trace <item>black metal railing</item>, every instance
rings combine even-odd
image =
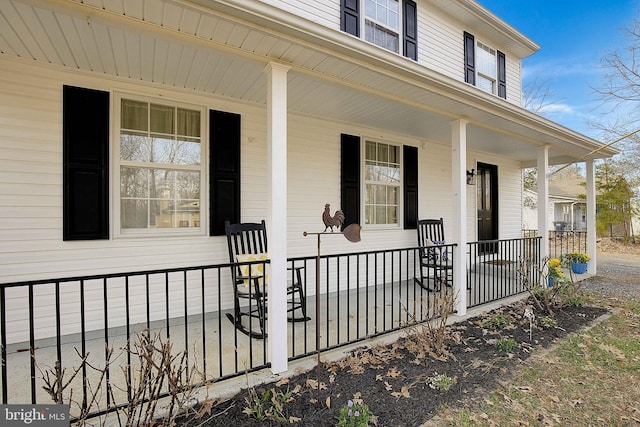
[[[80,408],[86,410],[88,388],[108,390],[89,412],[95,416],[112,411],[127,404],[127,381],[132,375],[131,353],[126,351],[135,335],[145,330],[171,342],[174,354],[181,351],[186,355],[186,366],[198,373],[193,378],[195,386],[214,379],[220,380],[268,366],[266,343],[261,340],[252,340],[237,331],[224,316],[233,304],[229,264],[45,280],[0,284],[0,340],[2,355],[0,382],[2,403],[51,403],[51,397],[42,389],[44,372],[52,371],[58,361],[69,377],[85,356],[86,361],[72,385],[74,397]],[[98,375],[88,366],[101,367],[107,371],[103,375]],[[108,356],[112,350],[116,356]]]
[[[57,360],[68,373],[86,356],[90,366],[105,366],[109,349],[120,351],[129,348],[131,339],[145,330],[171,341],[174,352],[184,351],[190,368],[196,373],[195,384],[222,380],[269,366],[266,339],[250,338],[235,328],[225,315],[233,312],[234,302],[230,263],[204,266],[0,284],[0,340],[2,355],[0,382],[2,403],[51,403],[50,397],[42,390],[42,371],[55,366]],[[289,259],[292,274],[300,266],[309,321],[288,323],[288,358],[297,359],[321,351],[357,342],[433,318],[439,311],[437,299],[441,294],[420,286],[420,252],[418,248],[400,249],[293,258]],[[525,257],[539,261],[539,238],[468,243],[468,306],[474,306],[509,296],[524,290],[515,273],[516,266],[502,261],[516,261]],[[95,381],[105,381],[112,390],[123,390],[119,393],[106,393],[91,415],[100,415],[115,410],[127,404],[127,378],[132,376],[131,354],[124,351],[126,356],[117,358],[104,377],[97,378],[92,369],[82,369],[74,381],[74,395],[81,406],[86,404],[87,387],[97,388]],[[437,250],[447,254],[447,265],[453,267],[455,245],[444,245]],[[449,276],[441,287],[449,292],[453,277]],[[422,280],[438,288],[438,280]]]
[[[561,231],[553,230],[549,232],[549,258],[560,258],[563,254],[567,254],[573,252],[581,252],[586,253],[587,249],[587,231]],[[537,230],[526,229],[522,231],[524,237],[532,237],[538,235]]]
[[[567,254],[573,252],[581,252],[586,253],[587,249],[587,231],[549,231],[549,254],[551,258],[560,258],[562,254]]]
[[[533,283],[538,283],[539,268],[534,268],[540,265],[540,237],[526,237],[528,238],[472,242],[467,244],[467,292],[468,297],[467,306],[472,307],[506,298],[526,291],[526,285],[523,274]]]
[[[434,294],[414,279],[420,277],[419,248],[411,248],[321,256],[319,262],[319,276],[316,275],[318,257],[291,258],[294,267],[303,267],[304,288],[307,299],[307,313],[312,317],[311,321],[293,324],[289,334],[290,357],[294,359],[312,354],[317,351],[316,332],[320,327],[320,350],[325,350],[356,342],[403,328],[409,325],[430,319],[438,312]],[[449,259],[453,260],[454,245],[443,245],[440,250],[449,254]],[[319,320],[316,313],[320,314]]]

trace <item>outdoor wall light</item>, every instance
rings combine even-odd
[[[471,169],[466,171],[466,181],[467,185],[475,185],[476,183],[476,178],[475,169]]]

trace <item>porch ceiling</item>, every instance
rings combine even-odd
[[[458,119],[468,120],[467,140],[469,148],[518,159],[526,165],[536,160],[538,146],[550,145],[550,163],[562,163],[583,157],[599,146],[598,142],[556,124],[467,85],[426,69],[416,63],[344,34],[329,30],[309,19],[292,15],[255,0],[228,0],[224,4],[208,0],[2,0],[0,4],[0,51],[3,55],[130,81],[226,97],[251,103],[266,104],[267,80],[263,69],[272,60],[289,66],[288,106],[290,111],[407,135],[416,139],[418,144],[429,142],[449,144],[451,136],[450,123]],[[607,148],[586,158],[608,157],[617,151]]]

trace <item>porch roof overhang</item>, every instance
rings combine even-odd
[[[164,86],[176,90],[214,95],[249,103],[266,104],[267,80],[264,70],[269,61],[288,65],[288,110],[293,112],[400,134],[416,139],[416,145],[451,144],[451,121],[467,120],[467,145],[469,149],[498,154],[521,161],[523,166],[534,166],[540,146],[549,146],[549,164],[558,164],[609,157],[618,151],[609,147],[599,150],[601,143],[460,81],[451,78],[359,39],[317,23],[313,16],[299,16],[256,0],[167,0],[114,2],[105,0],[6,0],[0,3],[0,50],[4,56],[43,63],[72,72],[91,73],[112,79],[120,79],[150,86]],[[461,16],[471,25],[487,29],[524,56],[537,50],[537,46],[482,8],[467,0],[457,2],[433,0],[434,4],[449,8],[455,3]]]

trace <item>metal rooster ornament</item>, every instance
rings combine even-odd
[[[325,225],[325,232],[329,228],[333,233],[333,227],[340,229],[345,219],[345,215],[341,210],[337,210],[333,216],[331,216],[330,209],[330,204],[325,204],[325,208],[322,215],[322,219]]]

